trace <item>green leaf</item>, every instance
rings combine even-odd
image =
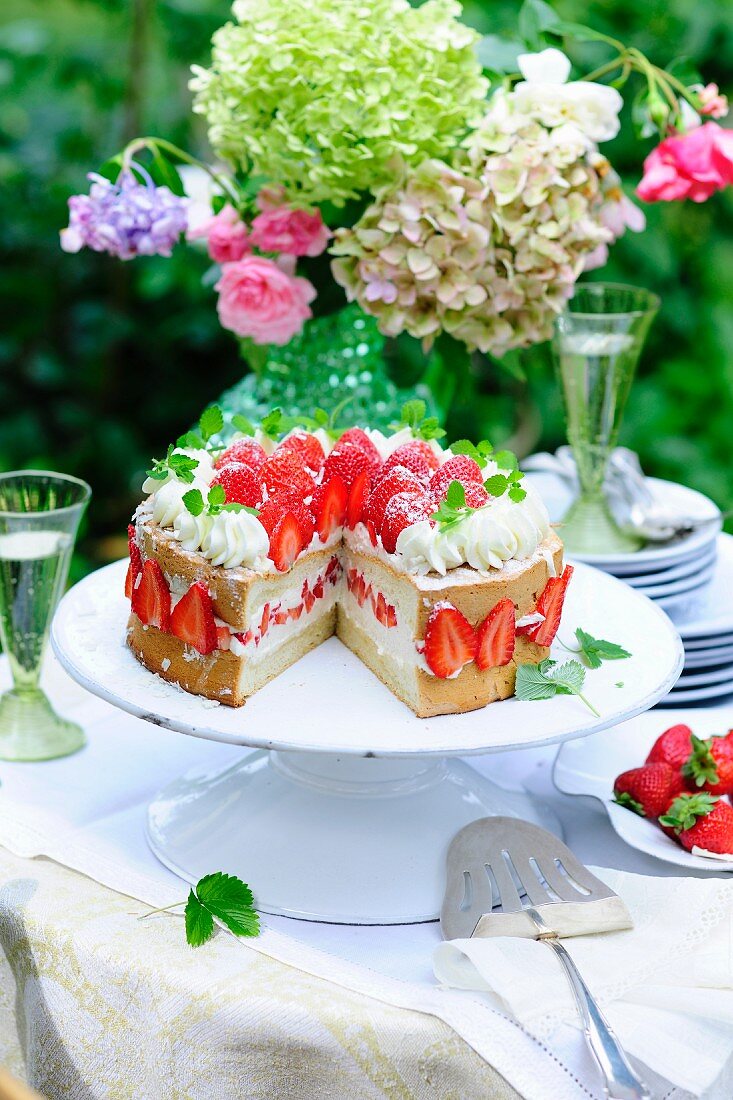
[[[187,509],[193,516],[200,516],[204,510],[204,502],[202,494],[199,489],[193,489],[184,494],[182,498],[184,504]]]
[[[538,701],[554,697],[557,693],[557,685],[547,678],[539,665],[529,663],[520,665],[517,669],[515,688],[515,696],[522,701]]]
[[[275,438],[284,430],[283,425],[284,415],[280,407],[276,407],[264,417],[260,424],[260,428],[263,433],[270,438]]]
[[[186,938],[189,945],[193,947],[201,946],[212,937],[214,929],[214,921],[211,913],[200,902],[192,889],[189,894],[185,910],[185,920]]]
[[[580,648],[577,652],[589,669],[598,669],[604,661],[625,659],[631,657],[631,653],[619,645],[604,639],[597,639],[580,627],[574,632]]]
[[[176,447],[183,449],[203,449],[204,445],[204,441],[198,433],[194,431],[189,431],[177,438]]]
[[[493,457],[500,469],[514,472],[518,470],[518,461],[516,455],[512,452],[508,450],[502,450],[495,453]]]
[[[502,38],[496,35],[490,34],[481,38],[476,47],[477,56],[482,68],[501,74],[518,73],[518,66],[517,59],[519,54],[525,52],[524,44],[518,40]]]
[[[206,443],[213,436],[222,431],[224,424],[224,419],[221,409],[217,406],[211,406],[203,412],[199,422],[199,430],[201,435]]]
[[[582,24],[568,21],[558,20],[551,28],[551,33],[566,37],[570,37],[580,42],[589,41],[601,41],[609,44],[613,44],[613,40],[606,35],[592,28]]]
[[[223,486],[220,484],[216,484],[211,486],[208,493],[208,502],[209,506],[217,507],[226,504],[226,493]]]
[[[526,498],[527,494],[526,490],[514,484],[509,490],[508,493],[509,498],[515,503],[521,503]]]
[[[241,414],[237,413],[232,416],[231,421],[232,426],[238,431],[248,436],[254,436],[255,432],[254,424]]]
[[[160,150],[156,148],[150,168],[150,175],[156,185],[168,187],[171,192],[180,197],[185,196],[185,190],[178,171]]]
[[[222,921],[236,936],[256,936],[259,932],[259,916],[254,908],[254,900],[250,887],[237,877],[218,872],[201,879],[196,887],[196,894],[199,902],[215,917]]]
[[[493,497],[500,497],[506,492],[509,486],[509,479],[503,474],[498,473],[489,477],[484,483],[484,487]]]
[[[116,182],[122,167],[122,155],[118,154],[104,162],[96,171],[99,175],[113,183]]]
[[[550,662],[550,666],[545,671],[545,675],[557,684],[559,693],[564,694],[579,694],[583,687],[586,673],[581,664],[573,660],[560,665]]]
[[[521,39],[533,50],[539,50],[544,44],[544,31],[552,31],[560,21],[559,17],[552,7],[543,0],[524,0],[518,16],[518,28]]]
[[[665,71],[673,75],[681,82],[688,87],[699,84],[704,85],[705,81],[693,60],[688,56],[682,55],[674,59],[671,63],[667,65]]]
[[[597,716],[598,712],[582,694],[585,677],[585,669],[576,661],[570,661],[558,666],[556,662],[548,658],[537,664],[525,664],[518,666],[515,685],[515,696],[522,701],[537,701],[554,697],[556,695],[575,695]]]
[[[465,493],[465,488],[461,482],[455,480],[450,483],[446,494],[445,503],[452,508],[461,508],[466,506]]]

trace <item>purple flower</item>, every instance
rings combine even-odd
[[[68,227],[61,231],[61,247],[68,252],[77,252],[84,246],[98,252],[106,252],[125,261],[139,255],[170,256],[173,247],[187,227],[187,199],[176,196],[166,187],[157,187],[143,169],[135,164],[136,171],[142,175],[146,182],[141,183],[130,169],[125,169],[114,183],[92,172],[88,177],[92,182],[89,194],[73,195],[69,200],[70,221]]]

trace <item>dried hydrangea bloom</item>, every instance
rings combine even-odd
[[[488,86],[473,50],[479,34],[459,22],[460,5],[453,0],[430,0],[415,9],[405,0],[320,0],[238,0],[232,8],[237,22],[225,25],[214,36],[211,68],[194,68],[195,111],[207,119],[210,141],[218,154],[248,173],[283,185],[290,199],[306,203],[333,202],[340,205],[389,181],[394,154],[410,164],[445,154],[459,143],[468,128],[480,119]]]
[[[458,168],[433,159],[406,173],[396,186],[384,189],[353,228],[337,231],[333,267],[335,278],[364,310],[376,316],[381,332],[392,336],[404,331],[430,345],[439,332],[446,331],[472,348],[497,355],[547,339],[555,317],[566,301],[589,253],[612,237],[600,220],[599,176],[589,160],[587,139],[574,126],[562,125],[551,130],[516,110],[511,94],[497,93],[480,127],[472,134]]]

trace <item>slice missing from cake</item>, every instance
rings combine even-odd
[[[279,440],[261,434],[236,440],[225,450],[183,445],[157,466],[143,487],[147,495],[130,526],[130,560],[126,590],[132,604],[127,641],[136,658],[154,673],[189,692],[235,707],[334,633],[399,698],[420,717],[474,710],[513,694],[517,665],[545,658],[558,627],[571,568],[563,569],[561,541],[549,526],[544,506],[532,491],[523,489],[516,465],[503,454],[497,463],[486,447],[458,455],[405,429],[390,436],[354,427],[335,441],[323,431],[292,430]]]

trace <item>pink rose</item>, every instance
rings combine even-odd
[[[699,108],[701,114],[715,119],[723,118],[727,115],[729,107],[727,97],[719,91],[718,85],[714,83],[710,83],[704,87],[700,86],[695,89],[698,93],[699,99],[701,104]]]
[[[247,228],[237,212],[230,204],[226,204],[218,214],[208,219],[195,229],[189,231],[188,238],[193,239],[203,238],[207,240],[209,255],[214,262],[223,264],[241,260],[251,249]]]
[[[262,250],[268,252],[284,253],[293,256],[316,256],[323,252],[331,235],[318,210],[313,213],[287,206],[272,207],[268,202],[253,221],[251,239],[253,244]]]
[[[667,201],[689,198],[697,202],[704,202],[715,192],[733,182],[733,131],[723,129],[712,121],[683,134],[669,137],[650,153],[644,163],[644,176],[637,188],[637,194],[644,202]]]
[[[304,322],[312,316],[308,303],[314,299],[316,291],[308,280],[290,275],[270,259],[249,254],[237,262],[228,263],[223,266],[222,275],[215,288],[220,293],[217,307],[221,325],[242,337],[250,337],[258,344],[284,345],[302,329]]]

